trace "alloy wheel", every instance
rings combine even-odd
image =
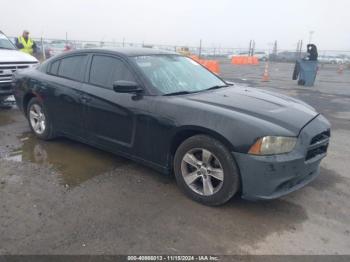
[[[206,149],[202,148],[196,148],[189,151],[184,155],[181,164],[181,172],[184,180],[188,187],[195,192],[201,195],[210,196],[214,194],[220,190],[223,184],[224,178],[224,172],[221,164],[219,160],[213,153]]]
[[[46,126],[46,120],[42,107],[38,104],[34,104],[30,107],[29,114],[29,118],[31,126],[35,133],[41,135],[45,132]]]

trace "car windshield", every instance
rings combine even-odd
[[[186,93],[190,93],[202,91],[211,88],[226,86],[226,83],[204,68],[201,65],[189,58],[177,55],[150,55],[148,56],[137,56],[133,58],[136,63],[150,81],[154,87],[164,94]]]
[[[0,35],[0,49],[10,49],[12,50],[16,49],[14,45],[11,42],[5,35],[1,34]]]

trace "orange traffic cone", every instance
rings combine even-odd
[[[268,82],[269,80],[269,66],[267,61],[265,64],[265,66],[264,73],[261,81],[264,82]]]
[[[338,74],[342,74],[344,69],[342,63],[338,68]]]

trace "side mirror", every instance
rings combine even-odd
[[[136,82],[121,80],[114,82],[113,87],[114,91],[120,93],[139,93],[143,91],[143,90]]]

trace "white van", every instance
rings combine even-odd
[[[38,60],[34,57],[18,50],[14,44],[9,40],[5,34],[0,31],[0,106],[8,97],[12,95],[12,76],[15,71],[35,66],[38,64]]]

